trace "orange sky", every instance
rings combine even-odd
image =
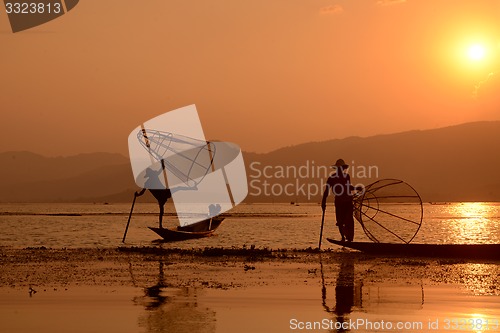
[[[53,21],[30,30],[12,34],[4,11],[0,15],[0,103],[2,130],[1,151],[28,150],[48,155],[64,155],[97,151],[126,153],[128,132],[144,121],[167,111],[190,104],[197,105],[207,138],[236,142],[245,150],[263,152],[293,144],[357,135],[362,136],[416,129],[426,129],[479,120],[500,120],[500,1],[467,0],[429,1],[424,0],[340,1],[312,0],[177,0],[173,1],[85,0],[67,14]],[[473,61],[467,57],[467,47],[479,43],[486,49],[483,60]]]

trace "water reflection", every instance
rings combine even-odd
[[[359,297],[359,293],[355,293],[354,266],[354,260],[350,257],[342,258],[339,268],[338,275],[335,284],[335,305],[333,308],[327,305],[327,289],[325,279],[324,269],[321,254],[320,257],[320,263],[322,286],[322,306],[326,312],[335,314],[336,332],[347,332],[351,330],[345,328],[349,326],[343,324],[349,322],[349,315],[352,311],[355,304],[355,294]],[[361,284],[358,289],[361,290]]]
[[[145,303],[146,310],[153,310],[159,307],[167,302],[171,298],[162,294],[163,289],[168,287],[164,280],[164,263],[160,261],[159,264],[159,273],[158,280],[157,284],[153,285],[154,286],[144,288],[145,299],[149,300]]]
[[[137,297],[133,300],[135,304],[144,306],[146,312],[139,317],[139,327],[144,328],[146,333],[153,332],[170,332],[189,333],[193,332],[212,333],[216,331],[216,326],[215,324],[216,312],[207,307],[203,307],[199,305],[199,298],[202,293],[202,288],[173,288],[164,280],[164,263],[160,261],[159,266],[158,282],[154,285],[144,288],[144,296]]]
[[[373,276],[370,276],[371,272],[387,271],[393,268],[384,264],[377,264],[356,274],[356,266],[354,257],[348,255],[340,258],[340,262],[337,266],[338,271],[334,283],[328,283],[328,273],[324,266],[320,255],[321,280],[322,284],[322,306],[325,312],[332,314],[334,316],[335,328],[334,332],[349,332],[350,322],[355,321],[360,318],[360,314],[364,314],[361,318],[374,314],[385,315],[408,311],[422,310],[424,306],[424,291],[423,282],[419,285],[395,285],[388,283],[382,283],[374,281]],[[335,285],[334,306],[327,305],[333,301],[328,298],[328,286]],[[364,283],[365,277],[368,282]]]
[[[394,325],[406,325],[405,329],[412,325],[424,325],[411,327],[426,327],[430,322],[439,323],[439,328],[455,332],[463,331],[480,332],[500,327],[498,315],[500,309],[498,285],[500,265],[493,263],[480,263],[440,262],[441,269],[433,268],[434,276],[428,276],[429,266],[420,262],[408,261],[404,263],[380,262],[370,266],[348,255],[340,257],[338,265],[323,265],[320,255],[322,308],[336,325],[330,332],[347,332],[350,326],[341,324],[363,320],[374,323],[383,320]],[[426,286],[424,291],[424,280],[427,276],[434,282]],[[372,330],[364,327],[355,331],[367,332]],[[456,323],[453,318],[460,318]],[[335,292],[333,299],[333,288]]]
[[[340,268],[336,283],[335,290],[335,314],[337,315],[336,320],[337,322],[341,323],[345,322],[346,316],[351,313],[352,307],[354,304],[354,263],[351,258],[347,258],[341,262]]]

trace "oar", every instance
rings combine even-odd
[[[134,197],[130,212],[128,219],[128,220],[124,234],[122,241],[124,244],[128,230],[131,219],[132,214],[135,203],[137,197],[136,193],[134,193]]]
[[[324,223],[325,213],[325,209],[323,209],[322,216],[321,227],[320,232],[319,243],[318,247],[320,251],[321,249],[321,245],[323,229]]]

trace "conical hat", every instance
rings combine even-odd
[[[342,167],[346,168],[350,166],[346,164],[343,159],[338,159],[334,165],[332,165],[333,168]]]

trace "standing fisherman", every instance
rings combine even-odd
[[[171,198],[173,193],[179,190],[195,190],[198,188],[196,186],[190,187],[178,187],[171,189],[165,187],[160,180],[160,176],[165,168],[163,160],[162,161],[162,167],[157,171],[151,168],[146,169],[145,178],[147,178],[143,189],[139,192],[135,192],[134,195],[136,197],[143,195],[148,188],[150,193],[154,196],[158,203],[160,212],[159,213],[159,228],[163,228],[162,223],[164,212],[164,207],[167,201]]]
[[[347,172],[348,166],[343,159],[338,159],[332,167],[337,170],[328,178],[321,205],[323,212],[326,210],[326,201],[330,191],[330,189],[335,197],[335,209],[337,225],[338,227],[343,241],[352,242],[354,237],[353,198],[352,191],[356,189],[351,185],[350,176]]]
[[[139,192],[135,192],[135,197],[142,196],[147,188],[158,202],[160,211],[159,214],[159,228],[162,228],[162,223],[164,212],[164,206],[168,200],[172,195],[171,191],[167,188],[161,189],[163,186],[159,178],[163,171],[163,167],[156,171],[151,168],[146,169],[145,179],[146,177],[145,187]]]

